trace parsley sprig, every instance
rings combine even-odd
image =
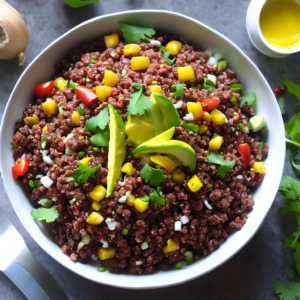
[[[99,165],[93,168],[91,168],[82,164],[83,163],[78,162],[78,168],[74,170],[72,174],[70,176],[74,178],[78,183],[82,184],[86,182],[90,177],[92,178],[96,178],[96,173],[100,170],[101,166],[102,165]]]
[[[48,223],[55,221],[59,216],[60,215],[58,211],[57,210],[53,208],[48,208],[42,207],[38,209],[33,209],[31,212],[31,216],[35,219],[39,220],[40,221],[44,220]]]
[[[207,155],[208,161],[206,162],[220,165],[220,167],[218,169],[216,174],[221,177],[224,178],[226,174],[232,170],[236,162],[235,160],[234,160],[227,162],[224,161],[223,155],[222,155],[217,152],[214,151],[210,152],[208,156]]]
[[[167,177],[168,176],[164,175],[162,171],[158,169],[153,168],[146,164],[140,172],[140,176],[144,178],[146,183],[149,183],[153,185],[158,185],[162,183]]]
[[[155,207],[157,207],[159,204],[164,205],[165,205],[166,201],[168,201],[166,198],[165,200],[161,187],[157,187],[157,191],[153,188],[150,189],[150,196],[146,195],[141,196],[139,197],[143,202],[147,202],[150,200],[153,202]]]
[[[143,94],[143,88],[142,84],[134,83],[133,82],[132,87],[137,90],[137,91],[131,94],[131,99],[129,103],[127,114],[127,116],[131,115],[133,116],[140,115],[140,116],[144,115],[149,116],[149,110],[150,110],[152,106],[152,102]]]
[[[130,44],[131,43],[135,43],[141,41],[148,42],[150,38],[152,38],[155,33],[155,30],[151,28],[147,28],[133,25],[123,24],[125,23],[120,23],[121,26],[121,30],[123,33],[126,43]]]

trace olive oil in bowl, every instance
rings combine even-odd
[[[292,48],[300,44],[300,4],[294,0],[269,0],[263,7],[260,16],[260,27],[263,35],[266,41],[271,45],[278,48],[287,49]]]

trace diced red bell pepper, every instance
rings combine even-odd
[[[242,158],[242,163],[243,169],[247,169],[249,163],[250,157],[250,148],[248,143],[243,143],[245,144],[240,144],[238,147],[238,152],[241,154]]]
[[[39,97],[42,97],[46,95],[50,95],[54,87],[54,82],[53,80],[48,82],[40,84],[34,87],[34,90]]]
[[[83,86],[79,85],[78,84],[75,90],[75,91],[80,100],[89,108],[91,107],[91,104],[98,100],[98,96],[91,90]]]
[[[209,99],[205,99],[201,102],[202,106],[205,111],[211,111],[218,107],[218,106],[220,103],[220,99],[218,97],[214,96],[214,97]]]
[[[25,157],[18,163],[13,166],[12,169],[13,176],[16,178],[19,176],[24,176],[28,170],[29,166],[29,162],[27,158]]]

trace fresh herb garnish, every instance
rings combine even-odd
[[[297,296],[298,300],[300,297],[300,283],[294,283],[288,284],[280,282],[274,280],[273,283],[273,285],[274,293],[277,294],[280,300],[295,300]]]
[[[226,174],[232,170],[236,162],[235,160],[234,160],[227,162],[224,161],[223,155],[219,154],[218,152],[212,151],[207,155],[208,161],[206,162],[220,165],[220,167],[218,169],[216,174],[219,176],[224,178]]]
[[[97,128],[98,129],[103,130],[108,125],[109,115],[108,111],[108,107],[105,107],[98,115],[94,117],[87,121],[85,126],[85,130],[90,130],[88,131],[95,132]]]
[[[84,156],[85,154],[85,152],[78,152],[78,157],[80,158]]]
[[[47,144],[45,137],[42,137],[41,140],[41,146],[43,150],[46,148]]]
[[[71,88],[75,90],[77,86],[77,83],[73,82],[72,80],[68,80],[66,84],[67,89],[68,88]]]
[[[257,99],[256,96],[255,92],[252,92],[252,93],[242,96],[241,99],[240,105],[241,109],[247,102],[247,106],[250,107],[255,103]]]
[[[122,230],[122,234],[126,236],[128,234],[129,230],[130,229],[125,228]]]
[[[240,129],[241,132],[245,133],[249,133],[249,127],[247,126],[242,125],[244,124],[239,123],[238,125]]]
[[[204,80],[203,89],[210,91],[214,91],[215,89],[215,83],[211,81],[211,80],[206,77],[204,77]]]
[[[293,94],[297,97],[299,101],[296,105],[296,106],[300,105],[300,85],[298,84],[296,84],[291,81],[289,81],[286,77],[285,81],[282,81],[285,86],[287,87],[287,91],[292,94]]]
[[[150,110],[152,106],[152,102],[143,94],[143,88],[142,84],[134,83],[133,82],[132,87],[136,89],[137,91],[131,94],[131,99],[129,103],[128,110],[126,115],[128,116],[130,115],[134,116],[138,115],[142,116],[143,115],[149,116],[149,110]]]
[[[83,116],[85,112],[85,111],[83,107],[80,107],[78,110],[78,114],[81,116]]]
[[[58,218],[60,214],[59,213],[56,209],[52,208],[48,208],[42,207],[38,209],[33,209],[31,212],[31,216],[35,219],[40,220],[38,221],[46,220],[47,224],[48,223],[52,222]]]
[[[259,142],[260,149],[262,149],[264,147],[264,143],[263,142]]]
[[[150,198],[148,195],[142,195],[144,196],[140,196],[139,199],[144,202],[148,202]]]
[[[159,194],[154,188],[151,188],[150,191],[150,199],[154,204],[156,208],[159,204],[164,205],[165,205],[166,201],[169,201],[167,200],[160,195]]]
[[[291,137],[292,140],[286,138],[286,142],[294,145],[300,148],[300,112],[298,115],[294,115],[290,120],[285,126],[285,131],[287,136]]]
[[[123,32],[124,38],[127,44],[135,43],[141,41],[148,42],[151,37],[155,34],[155,30],[151,28],[147,28],[133,25],[123,24],[125,23],[120,23],[121,27],[121,31]]]
[[[230,99],[232,99],[235,106],[237,104],[237,100],[235,96],[231,96]]]
[[[285,114],[286,113],[285,106],[285,99],[282,97],[280,97],[279,101],[278,99],[278,104],[282,114]]]
[[[99,165],[93,168],[91,168],[82,164],[83,163],[78,162],[78,168],[75,170],[73,172],[70,176],[75,179],[78,183],[82,184],[86,182],[90,177],[92,178],[96,178],[96,174],[99,170],[101,167],[101,165]]]
[[[198,133],[199,131],[199,126],[194,124],[190,124],[185,121],[183,121],[182,125],[186,130],[191,131],[195,133]]]
[[[109,140],[109,130],[110,129],[106,128],[103,130],[97,130],[96,134],[93,135],[90,139],[91,144],[94,146],[100,147],[104,147],[108,146]]]
[[[58,104],[58,109],[60,113],[64,111],[63,110],[61,106],[61,103]]]
[[[38,187],[40,187],[42,185],[39,180],[33,180],[35,181],[31,180],[29,182],[29,186],[33,188]]]
[[[97,59],[97,57],[96,56],[92,56],[91,59],[91,63],[96,63]]]
[[[177,85],[172,85],[170,88],[170,92],[172,92],[172,96],[176,98],[183,97],[184,97],[184,87],[186,87],[186,84],[175,84]]]
[[[158,169],[153,168],[146,164],[142,169],[140,172],[140,176],[144,178],[146,183],[149,183],[153,185],[158,185],[162,183],[167,177],[168,176],[164,175],[162,171]]]
[[[244,96],[245,94],[245,87],[244,89],[243,85],[239,84],[232,84],[231,86],[230,84],[230,89],[234,89],[235,91],[235,92],[240,90],[241,92],[241,96]]]
[[[170,51],[166,51],[164,46],[160,46],[159,48],[159,52],[163,54],[163,59],[165,60],[166,64],[171,65],[173,65],[175,62],[176,58],[174,57],[173,59],[169,59],[169,58],[171,54],[171,52]]]

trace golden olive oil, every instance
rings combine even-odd
[[[267,42],[271,45],[278,48],[292,48],[300,43],[300,4],[294,0],[268,0],[264,6],[261,12],[260,19],[260,25],[262,33]]]

